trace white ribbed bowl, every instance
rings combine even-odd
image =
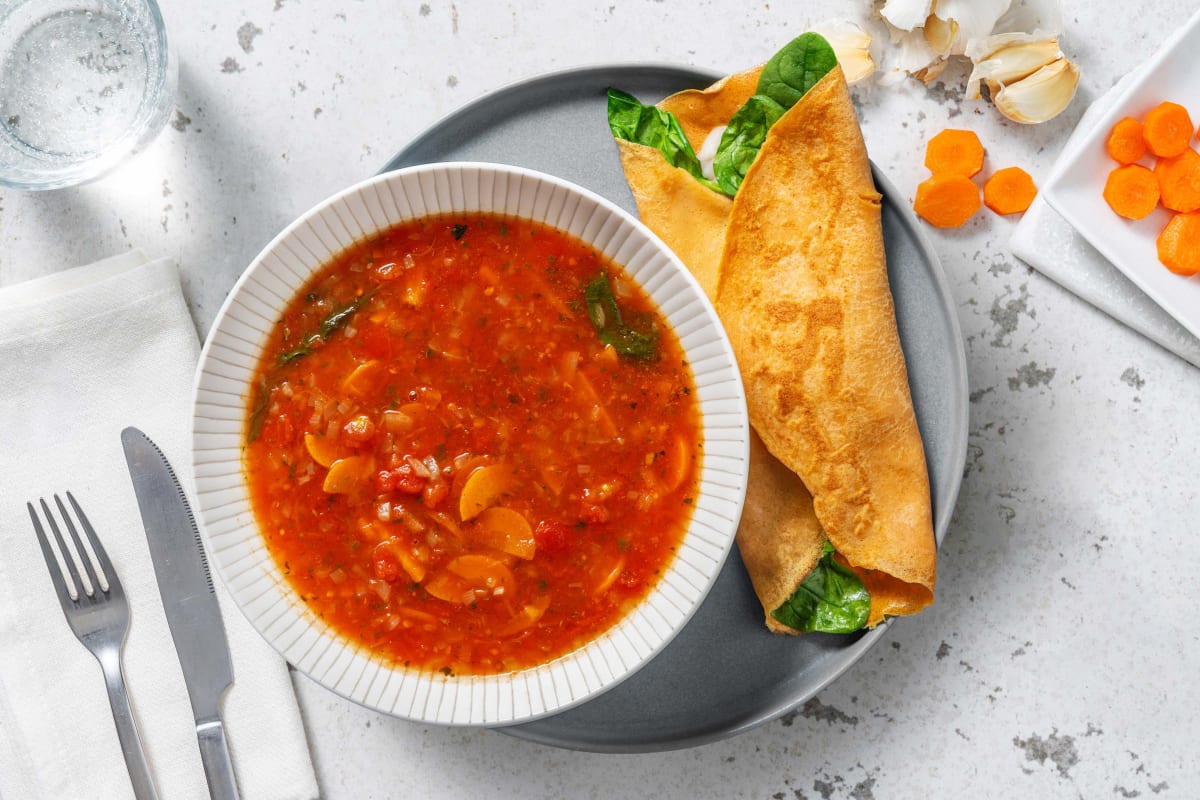
[[[747,475],[749,430],[744,394],[730,346],[711,304],[681,262],[637,220],[605,199],[566,181],[522,168],[458,162],[408,168],[369,179],[324,201],[285,229],[253,261],[225,301],[201,354],[195,391],[193,442],[197,517],[212,563],[249,621],[292,665],[332,691],[381,712],[414,720],[449,725],[495,726],[527,721],[566,709],[617,685],[663,649],[691,617],[711,587],[729,552],[741,511]],[[270,330],[296,292],[316,270],[354,242],[405,220],[435,214],[474,211],[499,213],[538,221],[575,235],[613,260],[645,289],[679,337],[694,373],[703,427],[704,454],[693,517],[677,555],[650,594],[621,621],[587,645],[544,665],[500,675],[452,676],[408,669],[376,657],[337,635],[307,608],[281,573],[262,540],[250,503],[243,472],[242,447],[251,377]]]

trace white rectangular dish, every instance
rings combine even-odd
[[[1200,66],[1193,55],[1200,50],[1200,13],[1196,14],[1170,38],[1122,91],[1069,151],[1063,154],[1043,188],[1043,196],[1089,243],[1192,334],[1200,337],[1200,276],[1184,277],[1170,272],[1157,258],[1156,239],[1172,213],[1160,207],[1143,220],[1132,221],[1119,217],[1111,210],[1102,195],[1107,176],[1117,165],[1106,152],[1105,141],[1114,123],[1125,116],[1141,117],[1161,101],[1170,100],[1187,107],[1194,121],[1200,124]]]

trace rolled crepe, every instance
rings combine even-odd
[[[861,133],[841,70],[836,67],[775,123],[733,201],[707,187],[650,148],[618,139],[623,167],[643,221],[679,255],[714,302],[731,339],[746,388],[751,425],[750,476],[737,543],[770,630],[796,633],[772,617],[816,565],[827,538],[872,594],[868,628],[889,616],[915,613],[932,601],[936,558],[926,464],[910,396],[887,277],[879,205]],[[699,150],[713,128],[724,124],[755,90],[759,69],[730,76],[705,90],[680,92],[658,105],[676,116],[694,149]]]

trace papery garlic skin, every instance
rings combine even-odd
[[[849,20],[841,19],[835,19],[822,22],[812,27],[812,31],[824,37],[833,49],[845,76],[847,83],[854,84],[872,75],[876,70],[876,63],[871,52],[872,38],[861,26]]]
[[[886,68],[880,75],[879,82],[885,86],[895,84],[911,76],[916,77],[928,83],[938,76],[947,64],[946,60],[933,50],[928,43],[921,28],[906,32],[893,29],[891,33],[892,48],[888,52],[885,62]]]
[[[912,31],[924,25],[926,20],[932,12],[933,0],[887,0],[879,10],[880,15],[895,28],[902,31]]]
[[[1061,4],[1060,0],[1013,0],[1009,8],[992,29],[991,34],[1014,33],[1024,33],[1042,38],[1057,37],[1064,32]]]
[[[1003,87],[992,99],[995,106],[1006,118],[1022,124],[1032,124],[1044,122],[1056,116],[1064,110],[1073,98],[1078,86],[1080,72],[1077,65],[1065,58],[1061,58],[1042,67],[1027,77]]]
[[[932,28],[939,31],[937,38],[944,44],[941,52],[947,55],[964,55],[969,41],[987,36],[994,30],[998,21],[1010,8],[1013,0],[934,0],[930,15],[938,21],[933,23]],[[925,25],[926,30],[931,30],[931,20],[926,20]]]

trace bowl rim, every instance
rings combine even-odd
[[[287,225],[250,262],[224,300],[201,349],[192,392],[192,460],[197,522],[210,557],[240,612],[266,641],[299,671],[326,688],[358,704],[383,713],[428,724],[495,727],[533,721],[571,708],[617,686],[658,655],[690,620],[712,588],[730,552],[745,497],[748,464],[749,432],[745,395],[730,344],[714,308],[695,279],[673,252],[634,216],[602,196],[569,181],[537,170],[503,164],[461,161],[419,165],[374,175],[325,198]],[[211,393],[232,395],[232,389],[213,390],[216,383],[238,383],[227,374],[231,370],[253,373],[267,333],[281,310],[310,275],[345,246],[406,220],[428,216],[481,211],[532,219],[575,235],[608,257],[646,291],[683,344],[700,390],[697,361],[715,362],[708,371],[719,377],[713,411],[705,411],[704,391],[698,391],[705,450],[696,505],[678,553],[648,595],[608,629],[579,648],[542,664],[506,674],[447,676],[393,664],[342,638],[302,603],[265,548],[244,485],[241,443],[248,381],[237,386],[236,435],[208,430]],[[454,174],[517,181],[517,189],[489,205],[483,197],[463,208],[449,207],[441,197],[418,196],[420,211],[406,193],[409,208],[376,222],[374,213],[358,236],[340,219],[350,240],[328,253],[308,252],[315,262],[307,271],[293,271],[287,291],[274,292],[257,327],[249,326],[257,342],[240,337],[249,366],[228,365],[213,354],[224,349],[230,326],[243,322],[236,312],[249,286],[259,290],[270,260],[314,222],[362,198],[364,192],[432,181],[436,194]],[[519,204],[545,191],[565,197],[606,221],[588,237],[547,219],[547,211]],[[666,276],[653,288],[619,256],[631,239],[653,264],[651,280]],[[682,313],[674,300],[669,314],[661,294],[668,285],[690,315],[687,333],[672,317]],[[615,255],[594,241],[608,227],[623,235]],[[696,333],[709,354],[698,360],[685,340]],[[718,422],[721,448],[709,450],[713,419]],[[406,711],[397,709],[401,692],[415,698]],[[297,641],[313,640],[302,658],[295,658]],[[669,621],[658,606],[668,594],[672,609]],[[263,596],[271,600],[269,621],[258,607]],[[689,574],[686,594],[677,585],[681,570]],[[214,485],[213,464],[224,465],[220,483]],[[468,711],[459,711],[462,688],[467,688]],[[234,512],[214,520],[214,512],[232,505]],[[447,701],[451,706],[449,720],[441,712]],[[624,640],[632,635],[640,646],[632,647]],[[201,456],[215,450],[215,461]],[[646,620],[647,608],[659,616]],[[423,695],[425,706],[413,712]]]

